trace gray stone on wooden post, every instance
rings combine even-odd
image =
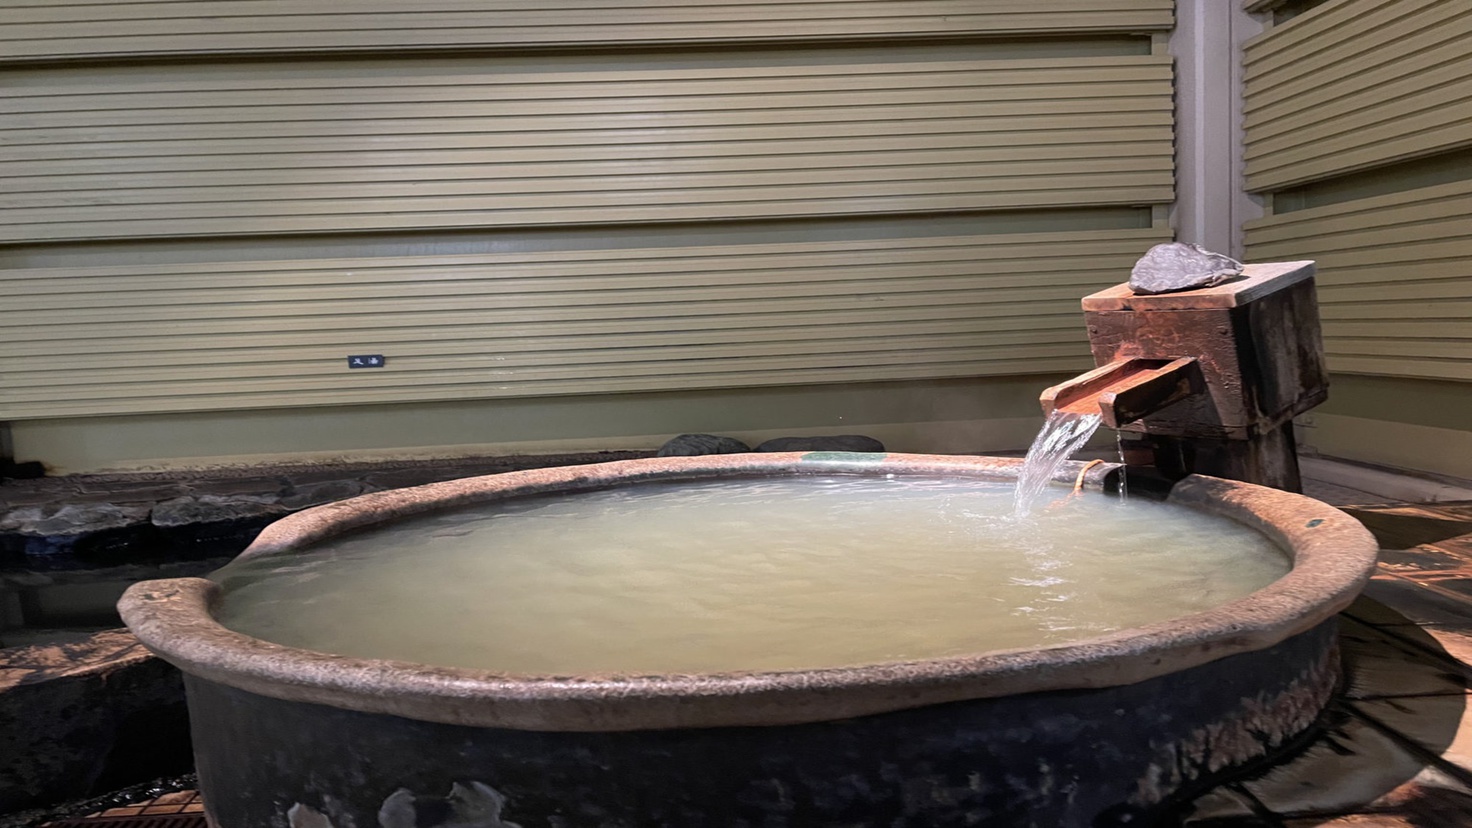
[[[1225,255],[1208,251],[1195,244],[1173,242],[1153,246],[1133,267],[1129,284],[1132,291],[1138,294],[1155,294],[1196,289],[1215,286],[1242,277],[1243,264]]]

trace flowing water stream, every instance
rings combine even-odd
[[[1069,458],[1087,443],[1103,421],[1100,414],[1079,414],[1053,410],[1028,450],[1024,464],[1018,476],[1014,500],[1014,514],[1021,519],[1035,512],[1047,493],[1052,478]]]

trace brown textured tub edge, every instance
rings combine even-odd
[[[265,696],[443,723],[544,731],[613,731],[689,727],[784,725],[845,718],[949,702],[1044,691],[1094,688],[1129,684],[1280,642],[1327,620],[1354,599],[1373,571],[1377,550],[1373,537],[1347,514],[1302,496],[1231,481],[1193,476],[1175,485],[1170,500],[1236,519],[1264,531],[1285,545],[1295,560],[1291,573],[1258,592],[1213,610],[1058,647],[994,652],[945,659],[818,670],[765,673],[644,676],[518,676],[400,662],[349,658],[280,646],[227,630],[209,612],[219,588],[202,578],[149,581],[132,586],[119,603],[125,622],[148,648],[190,674]],[[540,492],[575,491],[644,480],[705,478],[714,476],[848,473],[956,473],[999,478],[1015,477],[1020,461],[1005,458],[911,455],[752,454],[639,460],[491,475],[360,497],[294,515],[269,527],[244,555],[262,554],[306,545],[346,529],[435,509]],[[1095,468],[1090,476],[1096,487],[1106,470]],[[1072,464],[1061,476],[1077,475],[1083,464]]]

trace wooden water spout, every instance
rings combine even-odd
[[[1170,361],[1134,358],[1120,359],[1044,391],[1040,399],[1046,415],[1058,411],[1079,414],[1100,413],[1104,425],[1116,429],[1153,413],[1192,394],[1202,393],[1205,388],[1199,366],[1194,357],[1184,357]]]
[[[1300,492],[1301,486],[1291,419],[1327,398],[1327,381],[1311,262],[1247,264],[1241,279],[1214,287],[1160,294],[1135,294],[1126,282],[1087,297],[1082,302],[1096,369],[1045,391],[1040,401],[1045,412],[1100,413],[1105,424],[1123,433],[1126,464],[1147,467],[1172,480],[1195,472]]]

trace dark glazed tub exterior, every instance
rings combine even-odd
[[[120,604],[125,619],[144,644],[186,672],[200,781],[211,820],[224,828],[276,826],[353,828],[431,826],[753,826],[1094,826],[1147,824],[1180,794],[1221,772],[1262,756],[1310,727],[1334,690],[1339,671],[1333,616],[1358,594],[1374,566],[1376,547],[1368,532],[1340,511],[1304,497],[1229,481],[1192,476],[1174,486],[1169,499],[1255,526],[1292,553],[1295,568],[1277,583],[1214,610],[1063,646],[914,662],[795,672],[652,676],[521,676],[334,656],[275,645],[225,630],[209,614],[218,588],[197,578],[134,585]],[[834,454],[751,454],[656,459],[510,473],[371,495],[311,510],[273,524],[243,556],[299,549],[345,530],[432,510],[536,493],[581,491],[640,481],[759,475],[910,473],[1015,478],[1020,460],[945,456]],[[1099,466],[1084,475],[1096,490],[1118,467]],[[1071,481],[1084,467],[1075,463],[1063,472]]]

